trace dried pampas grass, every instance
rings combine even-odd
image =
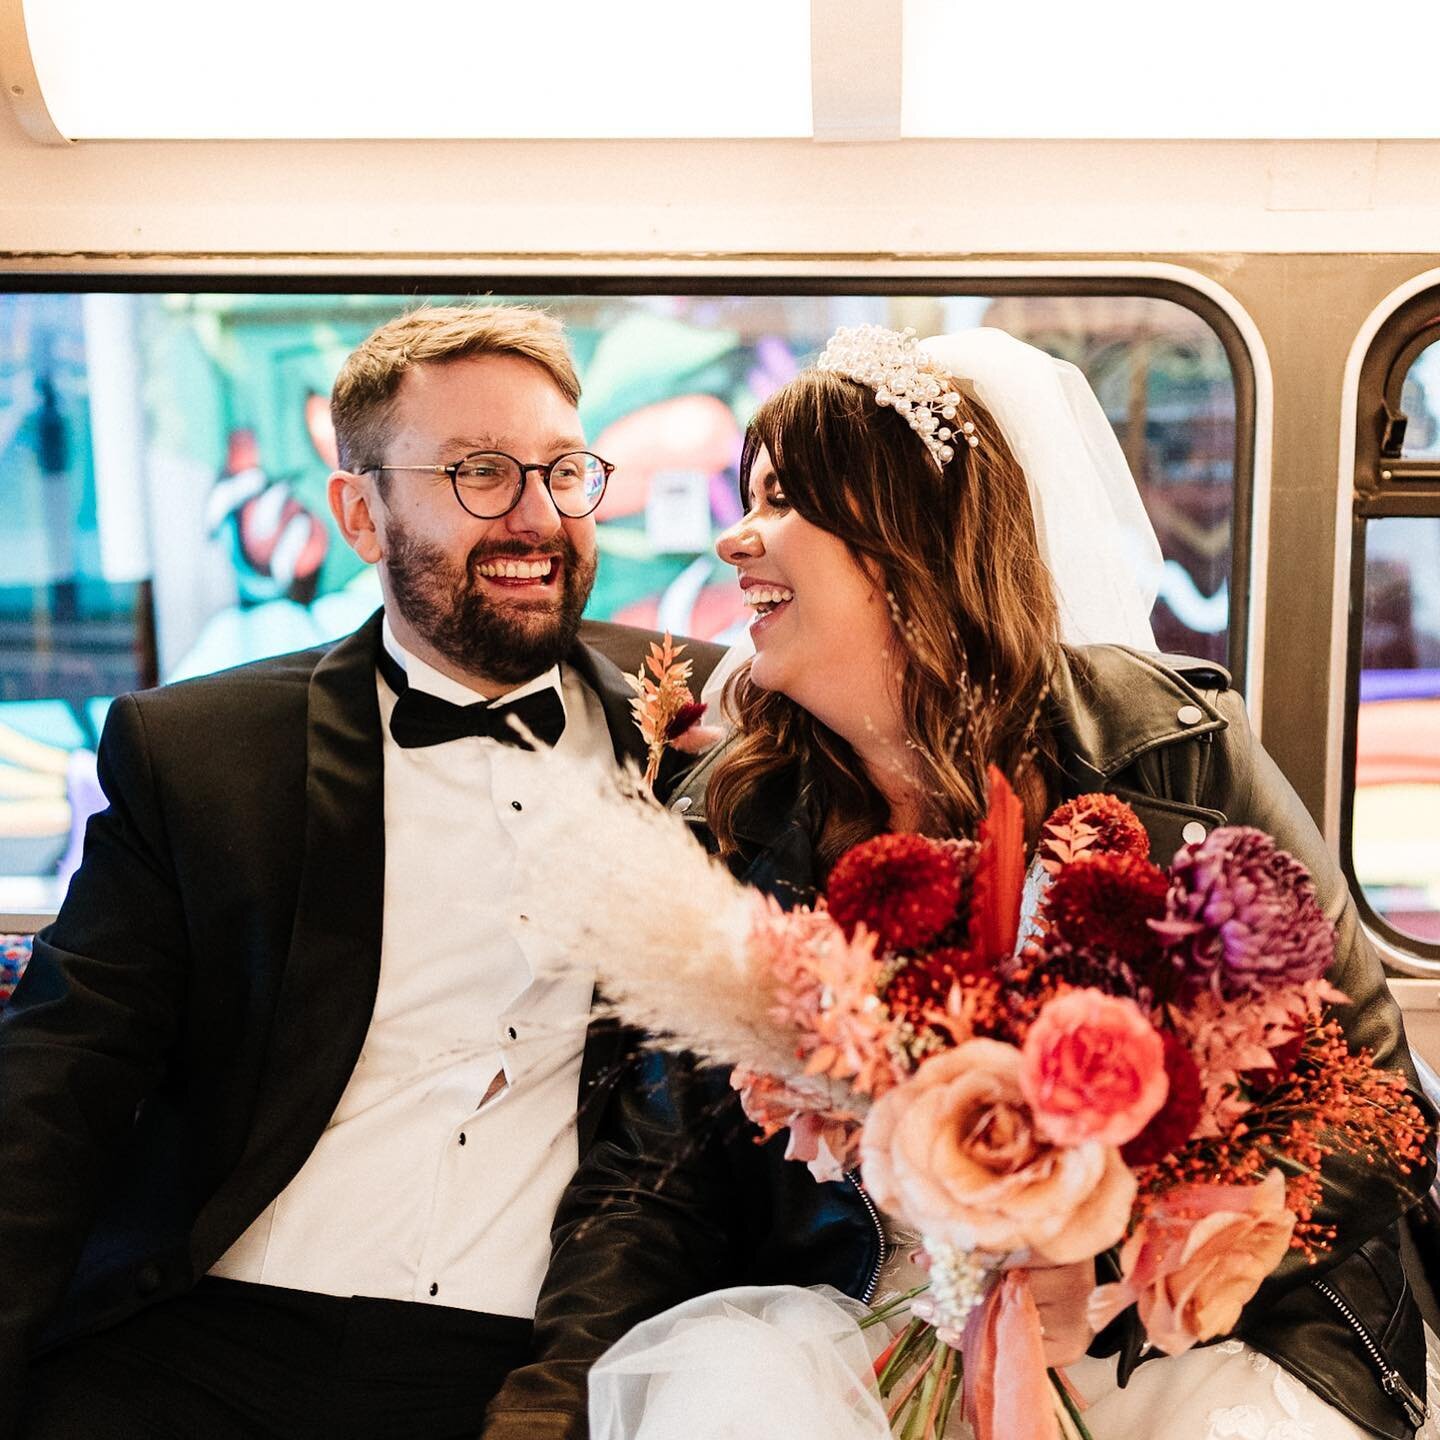
[[[545,936],[561,954],[596,972],[604,1007],[628,1024],[651,1032],[669,1048],[691,1050],[704,1060],[742,1065],[779,1075],[799,1074],[794,1032],[771,1014],[777,1000],[774,975],[746,943],[756,919],[774,908],[773,902],[742,885],[698,843],[681,817],[660,807],[636,774],[606,775],[553,758],[546,784],[554,786],[554,804],[567,818],[559,841],[572,855],[555,855],[555,873],[565,878],[553,888],[539,920]]]

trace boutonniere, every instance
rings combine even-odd
[[[625,676],[636,693],[630,704],[648,752],[645,782],[654,785],[666,747],[677,741],[694,727],[706,708],[694,698],[688,684],[692,669],[692,660],[678,658],[686,646],[674,644],[668,630],[660,644],[652,642],[649,653],[635,674]]]

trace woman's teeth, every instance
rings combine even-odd
[[[779,605],[794,599],[794,592],[784,587],[754,586],[745,590],[743,598],[745,604],[756,609],[762,614],[767,614]]]
[[[554,563],[552,559],[535,561],[507,561],[483,562],[478,566],[479,575],[490,578],[507,578],[530,579],[548,578]]]

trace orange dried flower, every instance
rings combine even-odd
[[[667,743],[695,723],[704,707],[698,706],[688,684],[693,661],[679,659],[685,644],[675,645],[668,630],[659,644],[652,642],[649,653],[636,674],[625,677],[636,693],[630,703],[648,751],[645,782],[654,785]]]

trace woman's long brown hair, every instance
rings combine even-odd
[[[748,503],[749,476],[761,447],[768,452],[787,502],[801,517],[842,539],[859,562],[880,578],[899,635],[900,707],[919,782],[922,831],[943,836],[972,835],[986,807],[986,766],[993,763],[1043,806],[1034,760],[1037,716],[1059,653],[1057,608],[1050,576],[1040,557],[1025,476],[990,414],[967,396],[956,424],[973,421],[979,446],[960,445],[940,472],[902,416],[877,404],[868,387],[834,374],[810,369],[765,401],[747,430],[740,469],[741,503]],[[887,828],[889,808],[850,745],[786,696],[751,684],[748,665],[733,678],[726,701],[738,718],[740,737],[717,766],[708,791],[709,822],[724,852],[737,849],[736,819],[767,779],[799,763],[823,818],[816,850],[824,870],[850,845]]]

